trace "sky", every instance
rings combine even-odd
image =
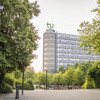
[[[30,65],[34,67],[36,73],[40,71],[42,72],[43,66],[43,33],[46,31],[47,27],[46,23],[48,22],[55,25],[54,26],[55,31],[62,33],[70,34],[74,34],[78,35],[77,29],[79,28],[80,23],[84,22],[82,21],[87,21],[92,22],[92,20],[96,15],[96,13],[90,11],[93,9],[97,7],[97,0],[28,0],[31,2],[37,1],[38,5],[40,5],[40,8],[38,8],[42,11],[41,12],[38,17],[34,17],[31,21],[36,28],[37,31],[38,29],[38,34],[41,39],[38,42],[38,49],[35,51],[33,52],[37,55],[37,59],[34,59],[32,64]]]

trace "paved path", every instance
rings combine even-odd
[[[20,96],[19,100],[100,100],[100,89],[96,90],[97,89],[91,90],[82,90],[78,89],[80,90],[39,90],[35,91],[37,90],[33,91],[24,91],[24,95],[19,94],[21,95]],[[11,93],[13,94],[7,94],[3,95],[5,94],[1,95],[0,93],[0,100],[16,100],[15,97],[15,93]]]

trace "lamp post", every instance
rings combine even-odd
[[[58,75],[58,89],[59,89],[60,77],[60,75]]]
[[[47,89],[47,72],[48,70],[46,68],[46,91]]]
[[[23,96],[24,84],[24,64],[23,66],[23,70],[22,74],[23,72],[22,81],[22,94]]]
[[[51,82],[51,90],[52,88],[52,80]]]

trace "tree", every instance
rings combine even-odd
[[[80,68],[81,72],[82,70],[85,76],[84,77],[88,74],[87,73],[88,69],[92,67],[93,63],[94,62],[89,61],[85,63],[83,62],[79,64],[78,68]]]
[[[41,85],[45,85],[46,83],[46,73],[44,73],[38,72],[36,77],[37,83]]]
[[[21,71],[20,70],[16,70],[14,73],[15,80],[16,79],[20,79],[21,77]]]
[[[94,62],[89,61],[85,63],[83,62],[79,64],[75,71],[75,84],[82,85],[83,85],[84,82],[87,75],[87,71],[92,67],[93,63]]]
[[[52,80],[54,85],[57,85],[61,83],[60,79],[61,81],[61,72],[59,73],[55,73],[53,76]]]
[[[72,67],[70,66],[65,72],[64,74],[65,78],[63,78],[67,80],[67,85],[71,85],[74,84],[75,75],[75,71],[74,67]]]
[[[63,65],[62,64],[59,68],[59,72],[60,72],[64,73],[65,71],[65,69]]]
[[[98,88],[100,88],[100,61],[95,61],[92,67],[91,68],[90,70],[89,68],[88,75],[91,77],[89,78],[93,78],[96,86]]]
[[[83,85],[85,78],[84,72],[78,67],[75,71],[75,84],[78,85]]]
[[[87,50],[88,52],[89,53],[94,52],[96,54],[100,54],[100,0],[98,0],[97,4],[98,2],[98,7],[95,9],[91,11],[97,12],[97,17],[92,20],[92,23],[86,22],[85,21],[80,24],[80,29],[78,29],[78,31],[80,35],[79,41],[81,42],[80,48],[81,47],[84,49],[82,50]]]
[[[72,67],[69,63],[66,68],[67,71],[69,67]]]
[[[26,68],[25,73],[24,79],[26,80],[29,79],[34,80],[34,75],[35,73],[34,68],[29,66],[29,67]]]
[[[37,83],[41,85],[46,85],[46,73],[45,71],[44,73],[38,72],[35,78],[36,78],[36,83]],[[53,83],[52,79],[52,75],[51,74],[47,74],[47,85],[51,85]]]
[[[38,7],[37,2],[31,3],[30,4],[28,0],[1,0],[0,9],[1,11],[0,16],[1,14],[0,25],[1,25],[0,32],[0,80],[1,82],[3,78],[5,74],[5,73],[10,72],[16,69],[17,68],[21,70],[22,70],[23,66],[26,67],[30,64],[31,60],[31,59],[35,58],[35,55],[33,54],[33,50],[36,50],[38,45],[36,41],[39,39],[38,34],[37,36],[37,31],[36,31],[34,26],[33,25],[30,21],[34,16],[38,16],[39,12],[40,14],[39,5]]]
[[[78,62],[77,61],[74,65],[74,68],[77,68],[80,63]]]
[[[53,83],[52,79],[53,75],[51,74],[47,74],[47,85],[51,85]]]
[[[95,84],[93,78],[90,78],[87,74],[87,77],[86,77],[84,85],[81,87],[84,89],[91,89],[95,88]]]

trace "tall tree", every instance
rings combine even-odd
[[[37,2],[31,3],[29,3],[29,0],[1,0],[0,8],[1,12],[0,15],[1,17],[0,22],[0,54],[0,79],[1,81],[6,72],[10,72],[15,69],[17,68],[21,70],[23,67],[23,66],[27,67],[30,64],[31,60],[31,59],[35,58],[34,53],[33,55],[33,50],[36,50],[38,45],[36,41],[39,39],[38,34],[37,36],[37,31],[36,31],[34,26],[33,25],[30,21],[34,16],[38,16],[40,12],[39,7],[39,5],[37,5]]]
[[[87,71],[92,67],[93,63],[94,62],[89,61],[85,63],[83,62],[79,64],[75,71],[75,84],[82,85],[84,82],[87,75]]]
[[[89,68],[88,75],[91,77],[89,78],[93,78],[96,86],[98,88],[100,88],[100,61],[95,61],[92,67],[91,68],[90,70]]]
[[[38,72],[36,76],[36,79],[37,83],[41,85],[45,85],[46,83],[46,73],[44,73]]]
[[[85,78],[84,72],[82,71],[80,67],[76,67],[78,68],[75,70],[75,84],[78,85],[83,85]]]
[[[72,67],[70,66],[65,72],[64,74],[66,75],[64,75],[67,82],[67,85],[71,85],[74,84],[75,78],[75,71],[74,67]]]
[[[52,79],[53,83],[53,84],[57,85],[61,83],[60,78],[61,80],[61,72],[57,73],[54,74]]]
[[[34,76],[35,72],[33,67],[30,66],[26,68],[25,73],[24,79],[27,79],[25,80],[29,79],[34,80]]]
[[[59,68],[59,72],[60,72],[64,73],[65,71],[65,69],[63,65],[62,64]]]
[[[74,64],[74,68],[77,68],[78,67],[80,63],[78,62],[77,62]]]
[[[100,54],[100,0],[97,1],[98,7],[97,8],[92,10],[92,11],[97,12],[97,17],[95,17],[92,21],[92,23],[86,22],[85,21],[80,24],[80,29],[78,29],[79,35],[80,33],[80,37],[79,40],[81,43],[80,47],[81,47],[85,50],[89,51],[90,52],[88,53],[93,52],[96,54]]]

